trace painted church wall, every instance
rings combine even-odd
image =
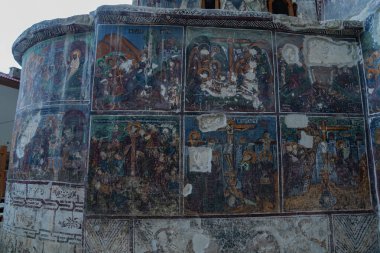
[[[38,43],[26,51],[23,57],[23,77],[13,136],[11,165],[6,199],[3,242],[8,252],[29,247],[36,252],[195,252],[312,252],[374,252],[380,251],[377,234],[378,219],[374,212],[375,196],[371,157],[378,152],[367,147],[377,145],[377,135],[376,100],[366,100],[368,93],[368,79],[364,82],[362,63],[374,63],[373,54],[362,40],[360,44],[354,36],[332,36],[260,29],[212,27],[153,24],[146,21],[139,24],[110,24],[98,19],[94,32],[63,36]],[[368,109],[371,114],[370,135],[365,116]],[[363,67],[367,74],[371,64]]]

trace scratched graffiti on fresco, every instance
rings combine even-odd
[[[11,160],[10,172],[8,174],[9,178],[20,179],[33,179],[72,182],[82,182],[87,162],[87,135],[88,129],[87,106],[66,106],[52,106],[37,110],[26,110],[16,116],[13,138],[13,154]]]
[[[96,57],[96,63],[93,96],[93,109],[100,110],[177,110],[180,105],[180,96],[182,81],[181,73],[182,67],[182,54],[183,28],[179,27],[147,26],[111,26],[101,25],[98,29],[98,39]]]
[[[371,207],[367,166],[367,159],[363,119],[356,118],[310,117],[301,125],[297,126],[292,115],[281,118],[282,154],[283,177],[284,209],[288,211],[295,210],[306,210],[310,211],[367,209]]]
[[[187,111],[204,111],[208,110],[229,111],[274,111],[274,96],[272,48],[272,41],[271,32],[267,31],[259,31],[245,30],[193,28],[187,27],[187,52],[187,62],[186,71],[187,79],[186,88],[185,107]]]
[[[202,115],[203,117],[188,116],[185,120],[185,139],[186,143],[185,162],[185,190],[191,186],[191,191],[185,193],[185,209],[188,214],[223,213],[239,213],[274,212],[278,211],[277,195],[278,191],[278,183],[276,153],[276,122],[274,117],[228,117],[223,125],[223,120],[216,120],[214,115]],[[210,123],[210,121],[219,122],[213,131],[201,128],[203,121]]]
[[[55,38],[38,44],[27,51],[23,57],[23,69],[21,79],[20,92],[18,102],[18,109],[21,109],[32,104],[41,103],[47,103],[78,100],[89,100],[89,85],[92,66],[90,62],[92,49],[93,39],[92,35],[88,34],[76,35]]]
[[[179,178],[179,118],[166,116],[159,117],[155,116],[138,117],[130,116],[95,116],[92,118],[91,137],[87,206],[90,213],[110,213],[130,215],[161,215],[178,214],[178,204],[180,183]]]
[[[362,113],[362,108],[360,86],[358,74],[358,65],[359,55],[356,42],[345,40],[334,40],[330,38],[313,36],[306,36],[277,33],[276,36],[278,56],[279,89],[280,93],[280,107],[282,112],[306,112],[329,113],[338,113],[343,112],[358,113]]]

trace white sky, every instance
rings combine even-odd
[[[8,73],[10,67],[20,67],[20,65],[15,61],[11,52],[12,45],[13,43],[21,33],[34,24],[46,20],[58,18],[64,18],[76,15],[87,14],[102,5],[127,4],[131,4],[132,0],[67,0],[24,0],[20,1],[14,0],[0,0],[0,7],[0,72]]]

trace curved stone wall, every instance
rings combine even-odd
[[[25,31],[15,43],[13,50],[16,59],[22,62],[22,78],[13,139],[11,165],[8,173],[3,242],[7,253],[28,250],[32,252],[165,252],[291,252],[365,252],[378,250],[377,228],[378,222],[373,208],[377,203],[372,162],[368,163],[369,145],[362,90],[364,86],[359,39],[362,23],[339,21],[320,23],[304,23],[298,19],[273,16],[268,13],[234,12],[219,10],[159,9],[122,5],[99,7],[92,15],[42,22]]]

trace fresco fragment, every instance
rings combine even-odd
[[[185,209],[188,214],[221,214],[269,212],[278,212],[278,185],[276,135],[276,122],[274,117],[249,117],[227,116],[227,125],[221,124],[219,128],[212,131],[202,132],[200,121],[205,117],[195,116],[186,116],[185,121],[185,184],[192,184],[192,192],[185,199]]]
[[[283,176],[284,209],[288,211],[302,210],[307,211],[348,210],[367,209],[371,207],[368,176],[366,147],[363,120],[359,118],[310,117],[308,126],[303,128],[290,128],[285,125],[285,118],[281,117],[282,158]],[[302,139],[306,135],[310,138],[307,146]]]
[[[251,111],[263,112],[274,111],[274,91],[272,37],[271,32],[267,31],[261,31],[222,29],[211,29],[190,27],[187,29],[186,48],[187,63],[186,70],[186,84],[185,107],[186,111],[207,111],[207,110],[244,112]]]
[[[276,33],[276,40],[278,59],[277,58],[279,80],[280,108],[282,112],[304,112],[327,113],[362,113],[361,93],[358,68],[359,55],[357,46],[355,42],[349,40],[335,39],[325,37],[315,36],[292,35],[288,34]]]
[[[183,28],[172,26],[129,26],[115,25],[111,26],[101,25],[98,28],[98,40],[96,52],[96,61],[93,94],[93,109],[98,110],[162,110],[167,111],[174,110],[178,110],[180,105],[180,95],[182,84],[182,56]]]
[[[87,206],[90,213],[108,213],[128,215],[174,215],[179,213],[179,188],[181,184],[179,174],[179,118],[172,116],[93,116],[91,130],[90,159],[88,182]]]

